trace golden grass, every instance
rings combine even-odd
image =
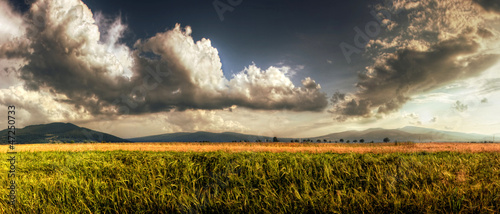
[[[221,151],[232,152],[242,152],[246,151],[257,152],[299,152],[322,153],[328,152],[339,153],[381,153],[402,152],[406,153],[427,151],[425,152],[439,152],[443,151],[464,152],[474,153],[479,152],[500,152],[500,144],[492,143],[400,143],[396,145],[393,143],[363,143],[353,144],[339,143],[335,144],[331,143],[177,143],[97,143],[55,144],[34,144],[16,145],[16,151],[20,152],[23,151],[35,152],[40,151],[111,151],[116,150],[139,151],[172,151],[187,152],[191,151],[196,152]],[[3,151],[7,152],[7,145]]]

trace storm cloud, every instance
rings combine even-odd
[[[500,2],[496,0],[474,0],[472,1],[478,4],[486,10],[489,11],[500,13]]]
[[[384,44],[368,51],[374,51],[374,63],[366,67],[364,71],[358,72],[357,91],[351,94],[334,95],[333,100],[337,100],[329,111],[334,114],[336,119],[342,121],[350,118],[361,117],[371,117],[377,115],[387,114],[397,111],[415,95],[421,94],[444,86],[458,80],[470,78],[478,75],[498,62],[500,55],[496,52],[486,51],[485,45],[494,39],[492,30],[481,27],[486,25],[472,26],[476,23],[484,23],[481,17],[472,18],[476,13],[468,8],[462,8],[459,2],[453,4],[448,1],[439,1],[427,0],[401,6],[396,5],[391,10],[410,10],[410,12],[402,13],[409,17],[416,16],[414,20],[409,18],[408,23],[397,24],[400,28],[398,33],[387,37],[384,42],[372,40],[369,44]],[[427,10],[423,13],[414,12],[431,5],[436,9],[434,10]],[[470,18],[470,25],[456,23]],[[448,17],[437,17],[447,10]],[[460,12],[460,19],[454,17]],[[439,32],[431,33],[435,29],[439,29]],[[447,27],[433,27],[442,26],[445,22]],[[402,44],[402,38],[413,38],[404,40]],[[426,22],[422,22],[425,18]]]
[[[141,114],[174,110],[201,109],[224,109],[235,105],[252,109],[306,111],[321,111],[328,105],[326,94],[320,91],[321,86],[309,77],[302,80],[302,86],[295,86],[287,74],[291,69],[285,66],[262,69],[254,65],[250,65],[230,79],[225,79],[217,49],[212,46],[210,40],[205,38],[195,42],[191,36],[192,30],[189,26],[183,28],[179,23],[172,29],[157,34],[150,38],[137,41],[132,48],[120,43],[120,38],[126,28],[119,19],[111,22],[98,15],[96,19],[87,6],[78,0],[53,1],[40,0],[33,3],[24,20],[26,27],[24,35],[16,39],[0,44],[0,58],[20,58],[26,62],[19,70],[19,77],[24,83],[25,88],[32,91],[43,90],[48,91],[62,98],[56,101],[72,105],[93,115]],[[110,26],[105,29],[98,29],[102,25]]]

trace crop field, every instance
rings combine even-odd
[[[75,143],[73,144],[32,144],[16,145],[17,151],[27,151],[31,152],[46,151],[113,151],[117,150],[136,151],[171,151],[186,152],[190,151],[195,152],[223,151],[228,152],[242,152],[246,151],[257,152],[301,152],[322,153],[326,152],[341,153],[376,153],[399,152],[407,153],[410,152],[439,152],[446,151],[475,153],[473,152],[500,152],[500,144],[494,143],[397,143],[399,144],[391,143]]]
[[[18,161],[16,178],[18,203],[14,211],[8,203],[8,188],[1,188],[0,213],[364,213],[491,213],[500,211],[500,155],[497,144],[474,144],[477,148],[469,144],[404,144],[356,145],[290,144],[284,143],[247,145],[243,144],[211,144],[203,149],[201,144],[174,143],[156,144],[151,143],[117,147],[112,147],[120,144],[88,144],[87,148],[83,144],[39,145],[19,145],[16,157]],[[3,160],[0,170],[6,175],[9,165]],[[7,177],[1,176],[2,185],[7,186]],[[459,150],[443,151],[453,145]],[[1,153],[1,158],[6,160],[9,154]],[[156,151],[125,151],[134,149]],[[334,154],[331,149],[338,149]],[[232,149],[221,149],[225,146]],[[239,147],[246,146],[246,150]]]

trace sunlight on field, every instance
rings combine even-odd
[[[216,152],[164,152],[118,151],[57,152],[21,152],[17,154],[16,173],[17,205],[15,211],[9,212],[11,207],[7,204],[8,187],[0,188],[0,213],[170,213],[174,214],[199,213],[499,213],[500,206],[500,152],[469,153],[451,152],[433,152],[366,154],[351,153],[347,154],[330,153]],[[0,173],[6,175],[9,170],[9,162],[3,160],[0,164]],[[0,183],[8,184],[8,176],[0,176]],[[7,160],[11,154],[2,153],[0,159]],[[178,144],[177,149],[185,144]]]
[[[16,146],[16,151],[28,151],[32,152],[41,151],[111,151],[115,150],[138,151],[167,151],[198,152],[215,151],[238,152],[248,151],[257,152],[300,152],[323,153],[327,152],[340,153],[376,153],[399,152],[419,152],[423,151],[432,152],[448,151],[461,152],[500,152],[500,144],[492,143],[401,143],[397,144],[393,143],[355,144],[310,143],[305,144],[303,143],[89,143],[85,144],[29,144]]]

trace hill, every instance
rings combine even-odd
[[[350,141],[364,139],[366,143],[372,141],[377,142],[381,142],[386,136],[392,141],[413,141],[419,138],[418,134],[409,133],[407,132],[395,129],[369,129],[362,131],[350,131],[335,133],[330,134],[313,138],[316,139],[325,139],[329,141],[338,141],[343,138],[345,142],[348,140]]]
[[[272,142],[273,137],[250,135],[243,134],[231,132],[216,133],[206,132],[196,132],[192,133],[186,132],[182,132],[178,133],[173,133],[165,134],[135,138],[127,139],[133,142],[199,142],[203,141],[216,142],[223,142],[244,141],[255,142],[259,140],[263,142]],[[292,139],[280,139],[280,141],[288,141]]]
[[[416,134],[421,136],[422,140],[424,140],[424,135],[426,141],[483,141],[492,141],[493,136],[470,133],[455,132],[438,130],[434,129],[417,127],[412,126],[409,126],[398,129],[404,131],[408,133]]]
[[[491,136],[469,133],[454,132],[410,126],[399,128],[400,129],[382,129],[378,128],[361,131],[350,131],[335,133],[314,138],[315,139],[337,140],[341,139],[353,141],[363,139],[367,142],[373,141],[376,142],[381,142],[386,136],[392,141],[402,141],[425,142],[457,142],[480,141],[491,140]]]
[[[206,132],[195,132],[191,133],[187,132],[172,133],[134,138],[126,140],[109,134],[77,126],[70,123],[49,123],[51,124],[33,125],[20,129],[16,129],[16,140],[18,144],[37,143],[64,142],[87,142],[94,141],[99,142],[103,141],[108,142],[199,142],[207,141],[212,142],[222,142],[245,141],[254,142],[259,141],[266,142],[271,142],[274,137],[243,134],[231,132],[216,133]],[[491,141],[493,136],[482,135],[478,134],[446,131],[410,126],[397,129],[387,129],[375,128],[359,131],[349,131],[339,132],[321,136],[308,138],[302,138],[300,140],[309,139],[315,142],[318,140],[324,141],[325,140],[334,142],[342,139],[351,141],[363,139],[367,142],[381,142],[386,136],[392,141],[434,142],[448,142]],[[0,135],[4,141],[0,144],[7,144],[7,130],[1,130]],[[278,136],[279,142],[288,142],[301,138],[283,138]]]
[[[319,139],[323,142],[325,140],[334,142],[342,139],[351,141],[363,139],[367,142],[381,142],[386,136],[392,141],[434,142],[456,142],[479,141],[491,140],[491,136],[476,134],[444,131],[432,129],[408,126],[398,129],[388,129],[374,128],[361,131],[349,131],[339,132],[321,136],[301,139],[309,139],[315,142]],[[272,137],[250,135],[228,132],[221,133],[201,132],[187,133],[189,132],[183,132],[179,133],[172,133],[128,139],[133,142],[193,142],[198,141],[223,142],[242,141],[247,140],[254,143],[257,139],[263,142],[268,141],[268,142],[272,141]],[[299,138],[277,138],[282,142],[288,142]]]
[[[88,142],[92,141],[101,142],[103,141],[108,142],[129,142],[129,141],[112,135],[100,132],[85,128],[80,127],[70,123],[51,123],[49,124],[34,125],[23,127],[25,128],[17,129],[15,135],[17,144],[37,143],[64,142]],[[0,137],[7,140],[8,129],[0,131]],[[0,144],[7,144],[6,140],[5,140]]]

